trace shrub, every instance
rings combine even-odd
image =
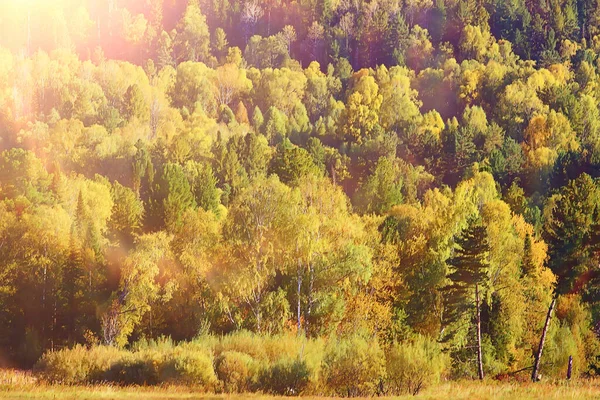
[[[358,336],[354,336],[346,339],[331,340],[326,347],[322,370],[323,380],[331,392],[344,396],[372,395],[376,393],[385,375],[385,360],[384,353],[375,339],[366,339]]]
[[[281,335],[267,336],[262,338],[262,349],[266,357],[271,363],[276,362],[282,359],[294,359],[298,357],[306,345],[307,340],[304,338],[294,334],[285,334]]]
[[[103,372],[109,369],[114,362],[122,358],[127,352],[108,346],[97,346],[89,349],[81,345],[77,345],[71,349],[64,349],[59,351],[49,352],[45,353],[37,363],[34,368],[34,372],[42,379],[52,383],[79,384],[101,380],[101,376]]]
[[[97,346],[89,349],[79,345],[73,348],[45,354],[36,365],[35,371],[40,378],[50,382],[70,384],[78,384],[100,382],[111,382],[127,385],[133,384],[144,385],[153,385],[167,382],[201,386],[205,388],[212,388],[217,382],[213,367],[213,359],[212,354],[208,348],[198,343],[188,343],[175,346],[171,341],[166,339],[157,341],[141,341],[132,346],[132,351],[120,350],[116,348],[107,346]]]
[[[406,392],[415,395],[426,386],[431,384],[438,383],[447,366],[447,357],[443,354],[439,345],[435,342],[427,338],[418,336],[415,340],[410,342],[393,344],[387,353],[386,365],[387,369],[387,383],[390,390],[397,394]]]
[[[307,391],[318,386],[319,376],[323,353],[323,340],[310,340],[298,335],[288,334],[262,336],[244,331],[222,337],[214,347],[217,358],[217,374],[221,355],[227,352],[241,353],[250,356],[252,368],[248,384],[253,388],[277,393]],[[223,390],[231,391],[236,389],[230,385]],[[274,382],[273,379],[284,379],[284,382]],[[295,360],[303,360],[296,364]],[[269,387],[262,387],[263,383]],[[221,383],[225,386],[225,382]]]
[[[221,390],[229,392],[241,392],[255,390],[262,390],[278,394],[296,394],[314,391],[318,388],[323,355],[324,342],[291,335],[263,336],[243,332],[235,335],[218,338],[206,335],[195,339],[191,342],[175,344],[171,339],[142,340],[134,344],[127,350],[104,346],[88,348],[81,346],[45,354],[36,365],[35,371],[40,378],[52,382],[71,384],[81,384],[101,382],[110,382],[123,385],[156,385],[166,383],[179,383],[200,387],[206,390]]]
[[[220,354],[224,352],[232,351],[246,354],[257,360],[267,360],[267,355],[264,350],[264,338],[256,334],[246,331],[243,331],[222,337],[218,344],[216,345],[215,350],[216,354]]]
[[[568,364],[569,356],[573,356],[573,377],[577,377],[580,371],[579,366],[584,365],[585,355],[582,355],[578,348],[580,338],[574,333],[564,322],[562,325],[554,327],[549,333],[544,351],[545,361],[540,374],[543,377],[563,378],[566,374]]]
[[[309,382],[311,374],[306,362],[298,359],[292,360],[289,359],[285,360],[281,360],[265,369],[260,374],[258,380],[258,386],[260,389],[271,393],[283,395],[300,395],[305,389]]]
[[[190,385],[197,385],[208,389],[212,387],[216,384],[217,380],[213,367],[213,361],[210,354],[203,352],[195,351],[197,352],[182,352],[174,356],[172,362],[175,373],[175,380]]]
[[[163,383],[183,383],[212,389],[217,380],[214,372],[212,355],[209,350],[196,344],[182,344],[177,346],[164,342],[151,342],[135,346],[138,351],[129,353],[107,371],[105,375],[106,380],[122,384],[153,385]]]
[[[248,391],[255,375],[256,366],[253,358],[247,354],[235,351],[225,351],[216,359],[216,368],[217,376],[223,386],[223,390],[227,392],[243,392]]]
[[[111,366],[104,375],[105,380],[125,385],[155,385],[160,383],[161,370],[163,365],[163,357],[159,352],[142,354],[138,353],[129,354]]]

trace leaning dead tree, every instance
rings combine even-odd
[[[547,333],[555,306],[557,298],[556,294],[553,298],[548,311],[545,323],[540,340],[540,341],[536,355],[531,378],[533,382],[537,382],[538,378],[541,358],[546,338]]]

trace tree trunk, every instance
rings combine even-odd
[[[309,335],[309,327],[313,304],[313,296],[314,274],[314,267],[311,262],[309,265],[309,284],[307,300],[307,304],[305,324],[305,331],[307,338]]]
[[[31,4],[28,9],[27,18],[27,54],[31,56],[31,44],[32,46],[31,39]]]
[[[547,331],[548,330],[552,315],[557,299],[557,294],[553,298],[551,303],[549,307],[545,323],[536,356],[531,378],[533,382],[536,382],[538,377],[541,358],[546,337]]]
[[[262,333],[261,330],[262,315],[260,310],[257,310],[255,313],[257,334],[258,333]],[[260,306],[261,305],[257,306],[260,307]]]
[[[301,262],[299,258],[298,262],[297,277],[297,332],[299,336],[301,332],[301,297],[302,279]]]
[[[572,368],[573,362],[573,358],[570,354],[569,358],[567,374],[567,380],[570,380],[572,375]]]
[[[58,307],[57,300],[57,296],[58,295],[54,294],[54,300],[52,321],[51,330],[51,338],[50,347],[51,351],[54,351],[55,347],[56,332],[57,322]]]
[[[42,316],[41,321],[42,327],[41,326],[42,346],[45,351],[47,348],[47,339],[48,339],[47,335],[48,315],[49,314],[47,304],[47,267],[48,266],[44,265],[43,272],[43,276],[42,299]]]
[[[484,380],[483,363],[482,358],[481,335],[481,321],[480,308],[479,289],[479,285],[477,284],[475,285],[476,301],[476,312],[477,334],[477,349],[478,371],[478,375],[480,380]]]
[[[335,186],[337,185],[337,181],[336,172],[333,164],[332,163],[331,170],[331,176],[334,187]]]

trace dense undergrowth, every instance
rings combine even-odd
[[[149,385],[182,384],[192,386],[199,391],[233,393],[259,392],[283,395],[316,394],[320,395],[359,396],[403,394],[415,394],[427,386],[438,383],[448,373],[449,361],[435,342],[422,338],[384,348],[376,341],[358,336],[346,338],[314,339],[286,335],[265,337],[246,332],[220,337],[205,335],[192,341],[178,344],[167,338],[138,342],[128,349],[100,345],[88,347],[79,345],[74,348],[45,353],[33,370],[43,382],[73,385],[108,383],[123,385]]]

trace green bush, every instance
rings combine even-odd
[[[415,395],[426,386],[433,384],[438,383],[447,366],[447,356],[442,353],[439,344],[427,338],[418,336],[415,340],[409,342],[393,344],[387,353],[386,365],[387,373],[387,388],[395,394],[408,393]]]
[[[45,353],[37,363],[34,368],[34,372],[43,380],[53,383],[76,384],[87,383],[102,380],[101,376],[103,372],[109,369],[113,363],[125,356],[127,352],[108,346],[97,346],[89,349],[82,345],[78,345],[74,347],[75,348]]]
[[[217,355],[222,353],[231,351],[245,354],[256,360],[267,360],[268,358],[263,346],[264,342],[264,338],[256,334],[246,331],[243,331],[222,337],[215,347],[215,352]]]
[[[36,365],[35,373],[45,381],[69,384],[80,384],[106,382],[127,385],[185,384],[200,387],[205,390],[220,390],[228,392],[242,392],[258,390],[279,394],[315,393],[319,388],[324,346],[323,340],[313,340],[291,335],[263,336],[244,332],[220,338],[204,336],[187,343],[174,344],[170,339],[142,340],[134,344],[127,350],[104,346],[88,348],[81,346],[45,354]]]
[[[249,390],[256,373],[256,363],[254,359],[247,354],[235,351],[225,351],[216,359],[216,368],[217,376],[221,383],[224,391],[229,393],[238,392],[245,392]]]
[[[298,359],[292,360],[281,360],[265,369],[261,371],[258,380],[258,389],[275,394],[286,395],[300,395],[305,389],[309,382],[311,374],[306,362]]]
[[[130,354],[116,362],[108,369],[104,375],[104,380],[124,385],[158,385],[161,381],[161,370],[163,366],[163,357],[159,352],[143,354],[137,353]]]
[[[175,380],[189,385],[201,386],[208,389],[213,387],[218,382],[213,367],[213,361],[211,355],[204,352],[197,352],[182,352],[174,357],[172,361],[175,373]]]
[[[332,393],[343,396],[373,395],[377,393],[381,383],[385,376],[385,356],[377,341],[373,339],[366,339],[359,336],[353,336],[346,339],[331,340],[327,345],[324,358],[322,374],[324,382]]]
[[[150,345],[136,346],[138,351],[131,353],[114,364],[105,374],[105,380],[121,384],[154,385],[164,383],[183,383],[189,385],[199,386],[210,389],[216,384],[217,380],[214,372],[212,355],[209,350],[197,345],[185,344],[174,346],[167,343],[151,343]]]
[[[250,389],[263,390],[275,393],[289,393],[303,391],[309,391],[311,387],[315,392],[318,385],[323,352],[323,341],[318,339],[307,339],[301,336],[288,334],[262,336],[245,331],[222,337],[214,347],[217,358],[217,374],[222,382],[223,390],[230,391],[236,391],[235,386],[232,382],[227,383],[228,378],[222,378],[224,371],[219,372],[219,364],[223,354],[231,352],[244,354],[250,357],[252,361],[245,360],[252,366],[249,379],[246,383]],[[243,369],[240,365],[235,368]],[[298,363],[294,360],[303,360]]]
[[[134,384],[141,385],[154,385],[164,383],[183,383],[212,389],[217,382],[213,367],[213,358],[210,349],[198,343],[187,343],[179,345],[175,345],[168,339],[156,341],[142,341],[135,344],[130,352],[107,346],[99,346],[88,348],[78,345],[73,348],[45,354],[36,365],[35,371],[41,379],[51,382],[70,384],[76,384],[100,382],[111,382],[126,385]]]
[[[298,357],[305,347],[307,340],[304,338],[294,334],[287,334],[283,335],[266,336],[262,338],[262,348],[266,357],[271,363],[276,362],[282,359],[294,359]]]

